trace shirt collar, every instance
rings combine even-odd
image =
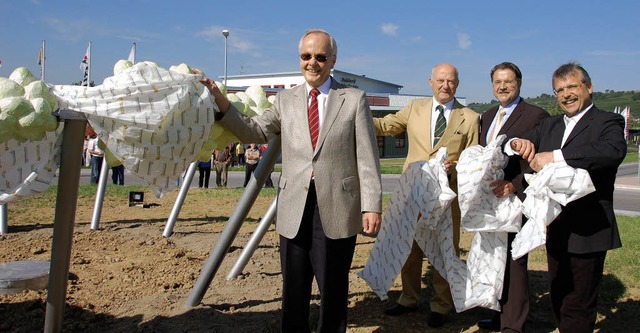
[[[593,105],[593,103],[591,103],[591,104],[581,111],[572,117],[568,117],[567,118],[566,113],[563,117],[565,125],[572,122],[576,124]]]
[[[518,96],[514,101],[507,105],[508,106],[503,107],[500,105],[498,110],[503,109],[505,110],[505,115],[508,116],[511,114],[519,102],[520,102],[521,98]]]
[[[317,87],[318,90],[323,94],[329,94],[330,89],[331,85],[332,78],[330,76],[329,79],[323,83],[320,87]],[[314,88],[307,83],[305,83],[307,88],[307,94]]]
[[[433,99],[432,108],[432,112],[437,113],[436,108],[438,105],[442,105],[443,106],[445,111],[450,110],[452,110],[455,102],[455,98],[451,100],[443,105],[438,102],[434,97]]]

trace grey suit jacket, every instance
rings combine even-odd
[[[277,135],[281,135],[282,147],[282,170],[279,182],[276,229],[283,237],[292,238],[298,233],[313,171],[318,201],[319,212],[326,237],[334,239],[351,237],[362,230],[362,212],[368,211],[381,213],[382,209],[382,193],[378,152],[371,112],[363,91],[345,87],[332,80],[325,113],[316,148],[312,148],[307,115],[308,95],[305,84],[279,92],[272,106],[261,115],[253,117],[246,117],[231,106],[220,121],[223,126],[235,134],[242,142],[262,143],[267,142]]]

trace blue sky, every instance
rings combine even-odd
[[[7,77],[15,67],[26,66],[37,76],[40,72],[37,59],[42,40],[46,40],[46,81],[53,84],[68,84],[81,80],[80,63],[90,40],[92,44],[92,79],[98,84],[113,73],[113,66],[118,60],[127,58],[133,42],[137,44],[136,61],[151,60],[163,67],[185,63],[203,70],[208,76],[216,78],[224,75],[224,38],[221,31],[228,28],[228,75],[298,71],[297,44],[302,33],[309,28],[323,28],[334,35],[339,47],[337,69],[405,86],[400,93],[413,94],[431,94],[427,81],[431,69],[436,63],[449,62],[459,69],[461,83],[457,95],[466,97],[468,102],[488,102],[493,98],[489,77],[490,68],[501,61],[513,61],[523,72],[522,96],[532,97],[551,92],[551,73],[561,64],[571,60],[579,61],[591,73],[595,90],[640,90],[640,25],[638,21],[639,5],[637,1],[423,1],[355,1],[351,0],[299,1],[181,1],[121,0],[97,1],[3,0],[0,4],[0,76]]]

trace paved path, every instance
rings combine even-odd
[[[620,166],[615,186],[614,199],[614,208],[617,214],[635,216],[640,216],[640,178],[638,175],[639,170],[637,161],[632,163],[626,163]],[[383,193],[392,193],[398,185],[399,174],[382,174]],[[241,171],[233,171],[229,173],[228,187],[235,188],[243,188],[245,174]],[[145,184],[143,180],[125,171],[125,184]],[[80,184],[88,184],[90,176],[90,169],[82,169],[81,172]],[[198,172],[196,172],[190,187],[198,187]],[[211,172],[210,188],[215,188],[215,171]],[[277,171],[272,174],[272,180],[276,185],[280,175]],[[111,174],[109,174],[108,182],[111,184]]]

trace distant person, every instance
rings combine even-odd
[[[112,172],[112,181],[114,185],[118,184],[119,185],[124,185],[124,171],[125,169],[123,164],[118,165],[111,168]]]
[[[416,99],[394,114],[389,114],[382,118],[374,118],[376,134],[382,136],[392,136],[406,132],[409,140],[409,149],[403,170],[412,162],[433,159],[440,148],[446,147],[448,156],[444,166],[449,176],[449,185],[452,190],[457,191],[457,174],[455,168],[461,151],[478,143],[479,129],[479,115],[456,100],[455,95],[459,82],[458,71],[453,65],[444,63],[433,67],[428,81],[434,97]],[[396,303],[385,310],[386,315],[396,316],[417,310],[421,299],[422,265],[424,253],[414,240],[408,257],[401,271],[402,292]],[[434,293],[430,301],[430,313],[427,319],[428,326],[434,328],[444,326],[446,315],[452,310],[454,305],[449,285],[439,272],[434,270],[433,283]],[[456,255],[459,255],[460,223],[461,214],[457,200],[453,200],[451,206],[453,233],[452,237]]]
[[[211,162],[212,158],[211,158],[206,161],[199,161],[198,165],[199,175],[199,180],[198,184],[199,188],[209,188],[209,183],[211,172],[212,166]]]
[[[522,74],[518,66],[509,62],[503,62],[493,67],[490,73],[493,93],[500,104],[482,114],[479,144],[485,146],[500,135],[514,136],[529,131],[550,115],[543,109],[527,103],[520,96],[520,89],[522,85]],[[529,285],[527,265],[529,260],[527,255],[512,261],[511,250],[511,244],[517,233],[508,233],[507,257],[503,283],[502,295],[500,299],[501,311],[497,311],[489,318],[478,321],[478,326],[483,329],[507,332],[523,332],[529,311]],[[515,194],[520,200],[524,201],[525,197],[524,191],[528,185],[524,178],[524,173],[533,173],[527,161],[517,156],[511,156],[504,170],[504,180],[495,180],[492,184],[494,194],[499,198]],[[524,215],[522,222],[526,222]]]
[[[333,37],[323,30],[314,29],[305,32],[298,45],[300,68],[306,83],[278,92],[274,104],[260,115],[248,118],[234,108],[210,78],[203,81],[212,93],[220,109],[219,122],[244,142],[265,143],[278,136],[282,139],[282,172],[279,183],[276,231],[280,234],[280,252],[283,281],[281,332],[310,332],[309,319],[312,284],[315,278],[321,295],[317,332],[345,332],[347,328],[347,317],[349,289],[349,275],[358,233],[376,234],[379,230],[382,196],[377,145],[366,95],[363,91],[343,86],[330,76],[337,59],[337,46]]]
[[[238,166],[244,166],[245,160],[244,154],[245,152],[244,144],[240,142],[239,141],[236,145],[235,150],[236,150],[237,162]]]
[[[546,244],[551,304],[560,332],[594,332],[597,315],[597,303],[607,251],[622,246],[613,208],[614,185],[618,168],[626,155],[627,145],[624,136],[624,120],[621,115],[600,110],[592,102],[593,86],[588,72],[577,63],[566,63],[554,71],[552,78],[552,87],[560,107],[565,113],[546,118],[532,131],[522,134],[507,143],[505,150],[510,155],[512,150],[528,161],[532,169],[537,172],[550,163],[564,163],[571,167],[587,170],[596,191],[567,204],[556,219],[548,225]]]
[[[248,148],[245,151],[245,174],[244,187],[246,187],[250,180],[253,173],[257,167],[260,157],[260,151],[256,147],[256,143],[250,143]]]
[[[218,187],[227,187],[228,173],[228,169],[231,163],[232,159],[229,145],[220,150],[215,150],[215,156],[214,161],[216,169],[216,183]]]
[[[91,178],[90,182],[93,184],[98,184],[101,172],[102,165],[104,156],[104,152],[99,146],[99,140],[98,135],[94,133],[91,136],[91,138],[88,144],[88,153],[90,154],[91,160],[90,164],[91,166]]]
[[[267,188],[272,188],[274,187],[271,176],[274,170],[273,166],[270,170],[265,182],[265,185],[263,185]],[[266,144],[262,144],[259,149],[260,153],[260,160],[262,160],[266,151],[267,151],[268,147],[268,143],[264,143]]]

